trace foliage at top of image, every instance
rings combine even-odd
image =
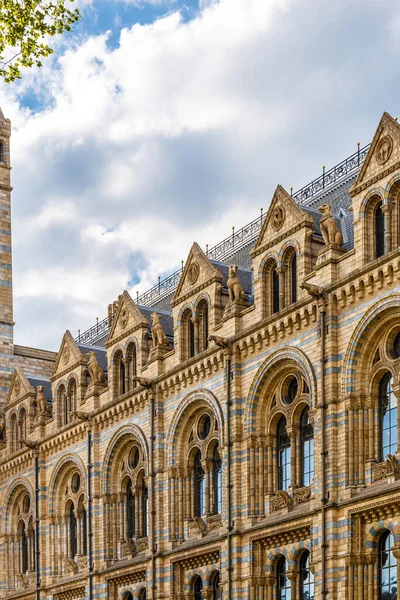
[[[41,60],[54,52],[48,44],[48,38],[71,30],[73,25],[81,18],[78,9],[70,9],[66,6],[75,0],[0,0],[0,78],[9,83],[21,78],[21,68],[34,66],[42,67]]]

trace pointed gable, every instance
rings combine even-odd
[[[200,285],[214,278],[222,279],[222,275],[218,269],[209,261],[207,257],[198,244],[194,242],[189,253],[185,266],[171,304],[174,305],[180,297],[196,291]]]
[[[133,301],[129,293],[125,290],[122,295],[119,296],[118,301],[118,306],[106,344],[107,348],[110,345],[113,339],[118,338],[123,334],[128,332],[134,328],[141,326],[148,328],[148,321],[139,308]]]
[[[275,191],[258,238],[252,251],[252,255],[262,248],[273,239],[281,236],[286,231],[298,225],[303,221],[306,216],[311,222],[312,218],[305,213],[295,202],[284,188],[279,184]]]
[[[6,406],[12,404],[19,399],[25,397],[29,392],[36,393],[33,387],[26,376],[22,368],[17,364],[14,371],[11,381],[11,383],[6,402]]]
[[[64,334],[56,360],[54,374],[52,379],[57,377],[57,373],[63,372],[70,367],[82,360],[83,356],[71,334],[68,329]]]
[[[363,163],[356,180],[350,190],[350,195],[354,195],[364,188],[388,173],[393,168],[397,168],[400,160],[400,127],[396,120],[392,118],[389,114],[385,112],[382,117]]]

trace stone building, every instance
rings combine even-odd
[[[136,300],[126,290],[108,307],[108,317],[75,339],[67,330],[56,353],[13,345],[10,195],[10,123],[0,112],[0,313],[1,399],[4,406],[0,422],[0,598],[37,599],[194,599],[309,600],[313,598],[357,600],[397,600],[400,524],[399,414],[396,406],[400,391],[400,128],[395,119],[384,113],[371,143],[293,195],[278,185],[266,213],[210,250],[193,245],[182,269]]]

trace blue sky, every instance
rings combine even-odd
[[[66,329],[76,335],[106,315],[107,305],[126,289],[135,297],[181,265],[194,241],[210,247],[260,214],[260,207],[267,208],[277,184],[297,189],[320,174],[323,163],[329,168],[355,151],[358,140],[363,146],[371,140],[383,111],[399,117],[400,4],[395,0],[262,0],[175,0],[129,1],[111,0],[79,0],[83,17],[73,34],[55,41],[55,54],[39,69],[24,72],[22,81],[8,86],[0,83],[0,104],[12,123],[13,247],[16,342],[56,350]]]

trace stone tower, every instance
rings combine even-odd
[[[11,237],[11,210],[10,161],[10,145],[11,125],[10,120],[5,118],[0,107],[0,406],[4,403],[8,390],[13,369],[13,310],[12,287],[12,260]]]

